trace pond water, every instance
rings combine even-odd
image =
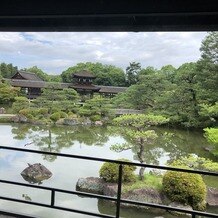
[[[114,159],[126,158],[139,163],[138,153],[137,149],[127,150],[121,152],[117,152],[110,150],[110,146],[114,144],[128,142],[128,138],[123,137],[120,133],[122,129],[113,127],[73,127],[63,126],[59,127],[37,126],[22,124],[2,124],[0,127],[0,145],[41,150],[42,151],[47,151]],[[79,160],[53,156],[27,153],[18,152],[6,150],[1,150],[0,157],[0,178],[3,179],[27,183],[20,174],[27,165],[27,164],[40,163],[47,167],[53,174],[51,178],[43,181],[41,185],[69,190],[75,190],[77,180],[82,177],[98,176],[101,163],[84,160]],[[210,146],[200,132],[161,128],[154,128],[158,135],[158,140],[153,144],[147,145],[143,153],[143,158],[147,164],[151,164],[166,165],[167,162],[177,159],[182,156],[186,156],[190,154],[194,154],[200,157],[208,158],[214,161],[218,161],[215,157],[203,149]],[[57,194],[56,204],[60,206],[89,211],[102,213],[111,215],[115,213],[115,207],[109,206],[103,202],[96,199],[81,197],[75,195]],[[4,201],[0,201],[0,209],[23,213],[40,217],[89,217],[87,216],[39,207]],[[0,183],[1,195],[25,200],[23,196],[29,196],[32,201],[50,204],[50,192],[46,191],[8,185]],[[158,214],[146,214],[142,211],[131,209],[121,209],[121,216],[130,218],[153,217],[158,216]],[[209,185],[217,186],[218,182],[213,179],[208,179]],[[168,218],[173,217],[169,215],[163,215]]]

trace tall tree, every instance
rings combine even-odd
[[[72,75],[77,72],[84,70],[87,70],[93,73],[96,77],[95,81],[94,79],[94,84],[100,85],[113,86],[125,86],[125,74],[123,70],[122,69],[112,65],[104,65],[100,63],[96,62],[98,63],[85,62],[87,63],[79,63],[76,65],[67,69],[68,70],[63,71],[61,75],[63,82],[72,82]]]
[[[135,62],[131,62],[127,68],[126,69],[126,81],[128,86],[130,86],[137,83],[138,79],[138,75],[141,70],[141,66],[140,63]]]
[[[201,55],[201,59],[198,61],[197,66],[198,73],[196,74],[199,87],[201,90],[201,100],[205,103],[213,104],[217,101],[218,97],[218,85],[217,87],[218,76],[218,32],[210,32],[205,38],[202,42],[201,49],[200,47]]]
[[[39,77],[45,81],[49,81],[49,77],[47,73],[44,72],[36,66],[33,66],[33,67],[26,69],[26,71],[34,73]]]

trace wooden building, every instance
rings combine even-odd
[[[86,94],[93,95],[94,92],[99,92],[100,88],[100,87],[93,85],[93,80],[96,78],[91,72],[84,70],[83,71],[76,73],[75,72],[72,76],[73,82],[71,86],[70,87],[74,89],[79,93],[82,94]]]
[[[22,91],[26,94],[29,99],[33,99],[41,95],[41,86],[37,85],[37,83],[44,82],[41,78],[36,75],[36,74],[24,71],[18,71],[13,75],[11,79],[13,87],[14,86],[16,86],[21,87],[21,91]],[[26,81],[27,82],[23,84],[22,81]],[[13,83],[14,82],[16,83]]]
[[[98,93],[104,96],[112,97],[117,94],[121,92],[125,92],[127,88],[128,87],[124,87],[106,86],[94,85],[93,82],[96,77],[90,72],[85,70],[82,71],[77,73],[72,74],[72,83],[58,83],[46,82],[44,81],[35,74],[33,73],[22,71],[18,71],[17,73],[13,75],[11,79],[6,79],[12,86],[16,87],[20,87],[29,99],[33,99],[41,95],[42,89],[45,88],[61,89],[68,88],[72,88],[82,95],[88,95],[92,96],[94,93]]]

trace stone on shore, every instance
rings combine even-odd
[[[185,205],[178,202],[173,202],[168,205],[171,207],[175,207],[181,209],[189,210],[191,211],[194,209],[189,205]],[[192,216],[190,215],[192,214],[184,213],[177,211],[169,210],[170,213],[176,216],[188,217]]]
[[[218,206],[218,189],[210,187],[207,189],[207,200],[206,200],[208,205],[211,206]]]

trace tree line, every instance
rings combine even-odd
[[[171,65],[167,65],[158,70],[152,67],[142,68],[140,63],[134,62],[130,63],[125,72],[122,69],[112,65],[106,65],[99,63],[94,63],[88,62],[84,63],[80,63],[63,71],[61,75],[53,76],[44,72],[36,66],[24,70],[35,73],[45,81],[60,82],[71,82],[73,73],[86,69],[92,72],[97,77],[94,83],[98,85],[119,86],[128,86],[127,92],[118,94],[113,100],[113,104],[118,108],[128,108],[144,110],[146,112],[150,112],[163,115],[170,118],[170,123],[190,128],[195,127],[199,128],[211,126],[217,126],[218,109],[218,105],[217,101],[218,97],[218,32],[210,32],[202,42],[200,49],[201,53],[201,57],[197,62],[185,63],[177,68]],[[16,72],[18,68],[12,64],[0,63],[0,76],[10,78]],[[10,98],[9,92],[11,92],[10,87],[6,93],[2,88],[0,95],[4,95]]]

